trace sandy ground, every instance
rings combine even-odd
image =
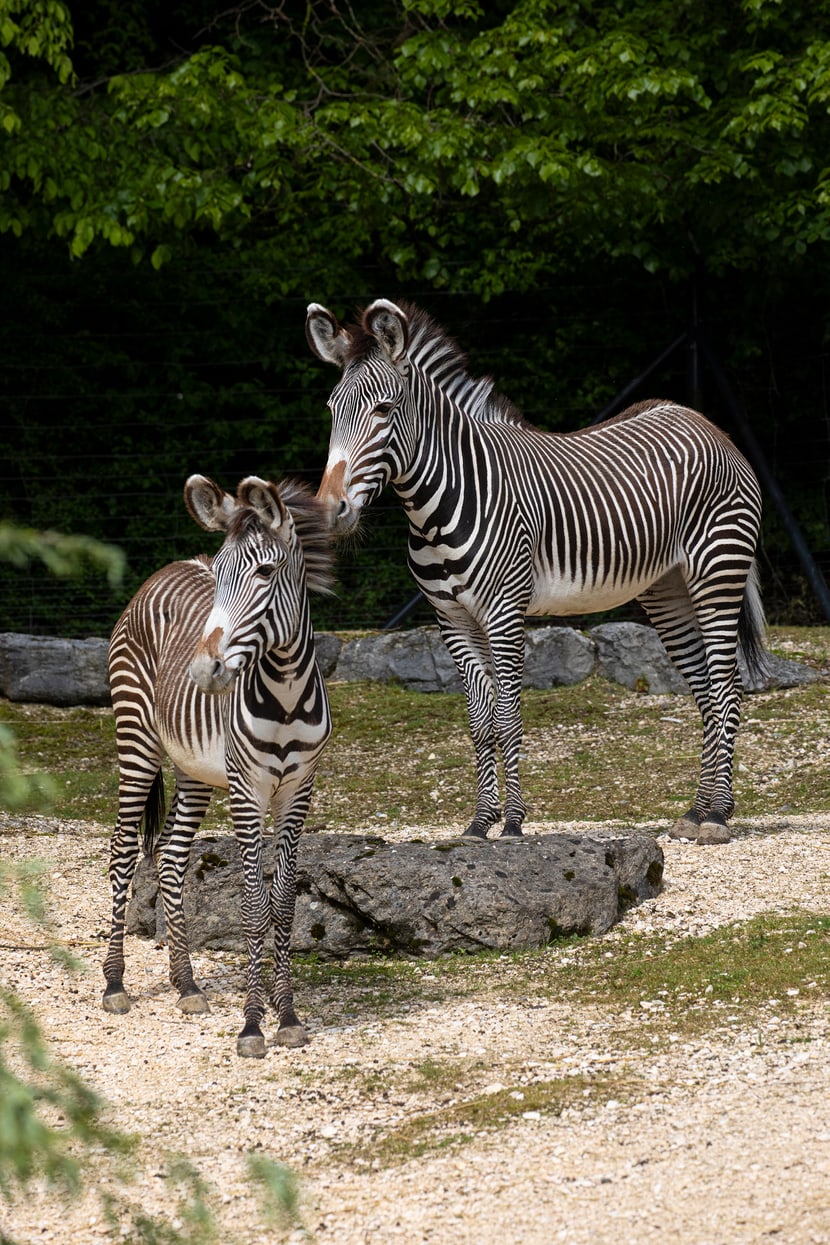
[[[687,1245],[830,1242],[830,999],[806,988],[791,1014],[770,1003],[748,1022],[727,1016],[701,1037],[643,1037],[649,1013],[610,1018],[606,1009],[557,994],[558,950],[546,958],[530,997],[508,989],[511,960],[497,961],[476,990],[436,1002],[417,989],[383,1012],[342,1014],[322,989],[298,992],[297,1005],[313,1037],[299,1052],[270,1047],[265,1060],[238,1060],[234,1048],[241,1004],[239,963],[216,952],[195,955],[196,972],[211,994],[211,1014],[189,1018],[178,1013],[167,980],[166,953],[149,942],[129,938],[127,986],[136,1001],[127,1017],[106,1016],[100,1009],[102,936],[108,922],[107,840],[102,827],[0,817],[0,854],[3,860],[45,859],[56,937],[70,944],[90,971],[74,975],[51,960],[41,932],[7,900],[0,921],[0,979],[32,1005],[54,1052],[97,1090],[109,1105],[107,1120],[142,1138],[135,1175],[129,1184],[104,1153],[88,1159],[85,1193],[71,1206],[38,1182],[11,1204],[0,1201],[0,1229],[19,1242],[89,1243],[132,1238],[107,1228],[99,1195],[110,1192],[153,1214],[179,1214],[163,1176],[166,1155],[184,1153],[212,1186],[221,1242],[328,1241],[343,1245],[375,1245],[395,1241],[444,1245],[679,1243]],[[764,912],[830,914],[830,815],[753,825],[728,845],[711,849],[662,837],[667,883],[661,895],[633,909],[605,939],[609,956],[637,931],[695,935]],[[558,1114],[521,1109],[499,1127],[468,1128],[444,1147],[378,1161],[372,1141],[429,1112],[447,1115],[467,1095],[508,1088],[519,1105],[535,1084],[580,1076],[586,1088]],[[244,1166],[249,1152],[263,1153],[291,1167],[300,1179],[302,1226],[282,1229],[266,1224]],[[433,1088],[415,1073],[427,1062],[459,1071]],[[527,831],[590,830],[590,826],[533,825]],[[621,1018],[638,1034],[636,1043],[619,1041]],[[429,964],[412,968],[425,988],[431,979]],[[401,827],[402,838],[425,833],[424,828]],[[599,1088],[609,1076],[619,1092]]]

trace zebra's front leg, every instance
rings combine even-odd
[[[496,696],[494,711],[495,731],[502,757],[505,784],[504,823],[501,837],[522,837],[527,805],[522,797],[519,770],[519,760],[523,735],[521,712],[521,695],[524,666],[524,615],[518,618],[510,617],[506,621],[490,620],[490,644]]]
[[[164,910],[168,944],[171,983],[178,992],[177,1007],[186,1014],[203,1014],[210,1010],[207,997],[195,983],[189,951],[183,904],[184,881],[189,862],[191,845],[206,812],[211,796],[211,788],[177,771],[175,796],[161,837],[154,853],[159,879],[159,887]]]
[[[477,795],[475,811],[472,820],[464,831],[465,836],[485,839],[491,826],[498,822],[501,816],[498,786],[498,751],[493,719],[493,697],[490,687],[476,685],[473,689],[473,695],[468,697],[468,716],[476,763]]]
[[[274,934],[274,978],[271,999],[278,1015],[279,1025],[275,1041],[279,1045],[289,1047],[305,1046],[309,1040],[306,1030],[297,1017],[294,1008],[290,961],[290,947],[296,901],[296,863],[297,845],[310,801],[312,783],[310,778],[304,790],[294,800],[289,815],[278,818],[275,862],[270,897],[270,908]]]
[[[461,678],[466,698],[469,727],[475,755],[477,794],[474,816],[464,831],[464,837],[486,839],[488,831],[501,817],[498,782],[498,750],[494,719],[494,693],[486,637],[474,621],[465,613],[458,619],[450,620],[438,614],[440,630]]]
[[[262,855],[262,827],[265,816],[258,814],[256,820],[248,819],[241,825],[238,815],[234,812],[234,826],[239,845],[243,868],[242,921],[248,959],[246,993],[243,1007],[244,1025],[237,1038],[237,1055],[244,1057],[261,1058],[265,1056],[265,1038],[260,1025],[265,1013],[265,995],[262,978],[262,963],[264,943],[270,917],[268,893],[264,881]]]

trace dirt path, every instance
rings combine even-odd
[[[143,1138],[138,1177],[128,1186],[103,1154],[89,1166],[87,1192],[72,1209],[40,1187],[11,1207],[0,1203],[0,1229],[21,1242],[97,1243],[109,1238],[98,1193],[119,1193],[153,1214],[171,1210],[170,1188],[161,1178],[166,1152],[183,1152],[215,1188],[222,1242],[328,1241],[343,1245],[434,1242],[438,1245],[676,1243],[702,1245],[830,1243],[830,1008],[827,997],[806,988],[792,1013],[765,1005],[750,1022],[724,1020],[698,1038],[649,1035],[649,1009],[615,1017],[588,999],[575,1002],[557,992],[557,970],[573,952],[561,947],[546,955],[531,986],[512,987],[513,960],[502,958],[463,992],[436,994],[430,964],[412,965],[412,987],[389,1006],[344,1012],[330,979],[296,992],[314,1040],[300,1052],[271,1048],[263,1061],[239,1061],[233,1049],[240,1018],[239,964],[229,956],[200,952],[194,962],[212,997],[208,1017],[180,1016],[166,981],[166,954],[144,940],[128,939],[128,987],[137,1001],[128,1017],[109,1017],[100,1010],[102,943],[109,908],[105,835],[97,826],[0,819],[2,859],[51,858],[49,885],[57,936],[71,943],[91,971],[74,977],[51,961],[41,933],[13,908],[0,921],[0,979],[33,1005],[54,1051],[111,1103],[110,1120]],[[830,914],[830,815],[762,825],[725,847],[709,849],[663,839],[667,884],[661,896],[634,909],[606,938],[608,956],[637,933],[696,934],[764,912]],[[303,1228],[282,1233],[266,1226],[244,1167],[250,1151],[265,1153],[294,1169],[301,1181]],[[514,1106],[502,1123],[472,1121],[455,1109],[473,1097],[499,1096]],[[540,1086],[574,1085],[558,1113],[536,1109]],[[419,1154],[417,1123],[427,1117],[446,1141]],[[401,1153],[376,1155],[377,1138],[401,1137]],[[622,1020],[637,1040],[620,1042]]]

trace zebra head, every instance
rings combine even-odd
[[[310,348],[321,360],[335,364],[344,374],[328,400],[333,420],[327,464],[317,495],[327,506],[331,525],[336,533],[345,533],[356,527],[363,507],[375,499],[400,469],[402,456],[397,442],[401,434],[393,419],[407,392],[409,324],[407,313],[390,301],[380,298],[364,310],[360,324],[348,329],[341,327],[332,313],[317,303],[309,304],[305,329]]]
[[[302,550],[291,513],[275,485],[252,476],[241,481],[235,499],[206,476],[193,475],[185,483],[185,501],[190,514],[204,529],[225,531],[225,540],[212,562],[215,590],[214,600],[188,672],[202,691],[212,693],[229,691],[241,672],[272,648],[287,646],[297,633],[306,586]]]

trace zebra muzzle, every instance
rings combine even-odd
[[[215,694],[229,691],[239,674],[239,669],[228,666],[221,657],[205,653],[196,655],[189,668],[189,675],[204,693]]]

